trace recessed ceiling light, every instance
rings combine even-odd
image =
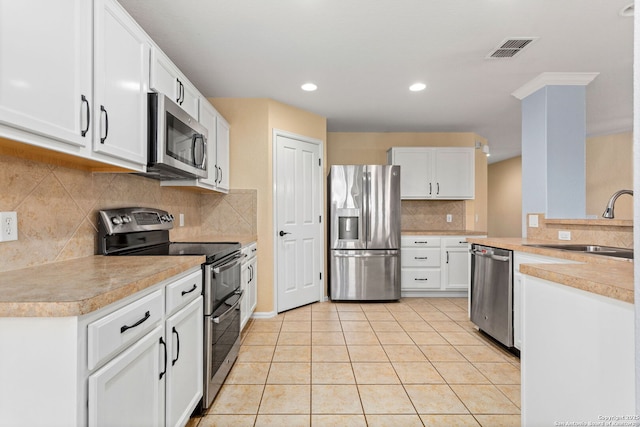
[[[410,91],[412,91],[416,92],[424,90],[426,88],[426,84],[422,83],[414,83],[409,87]]]
[[[301,86],[302,90],[307,91],[313,91],[317,90],[317,85],[313,83],[306,83]]]

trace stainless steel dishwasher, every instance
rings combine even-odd
[[[483,331],[507,347],[513,347],[514,342],[513,337],[513,251],[474,244],[471,249],[471,288],[470,315],[471,321]]]

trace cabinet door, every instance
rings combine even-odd
[[[444,249],[445,260],[444,258],[445,281],[444,286],[445,290],[468,290],[470,283],[470,256],[468,247],[448,247]]]
[[[198,119],[199,109],[199,101],[200,95],[196,88],[189,82],[170,59],[158,48],[154,47],[151,52],[150,88],[166,95],[174,102],[181,106],[184,110],[194,118]]]
[[[95,126],[93,147],[95,151],[131,161],[145,166],[147,162],[147,95],[148,91],[150,43],[146,35],[122,8],[113,0],[97,0],[95,4],[94,25],[94,81],[95,99],[94,108]]]
[[[201,178],[200,181],[201,182],[215,188],[217,183],[218,175],[216,159],[216,137],[217,125],[216,121],[218,113],[215,109],[207,100],[203,100],[199,113],[199,122],[208,129],[207,150],[207,170],[208,174],[207,178]]]
[[[216,145],[217,145],[216,158],[219,174],[217,185],[218,189],[227,193],[230,187],[229,176],[229,155],[230,133],[230,128],[228,123],[222,116],[218,115],[217,118]]]
[[[244,292],[243,298],[240,309],[241,313],[241,330],[244,328],[250,316],[249,299],[248,297],[250,281],[250,271],[249,267],[250,263],[243,263],[241,270],[241,288]]]
[[[203,385],[203,298],[200,296],[174,315],[167,319],[166,324],[167,351],[168,355],[166,391],[166,426],[171,427],[185,425],[190,415],[202,397]]]
[[[23,0],[19,1],[1,0],[0,6],[0,122],[78,146],[86,146],[92,137],[89,120],[91,113],[91,124],[95,119],[95,111],[89,111],[92,100],[92,45],[92,15],[91,2],[84,0]]]
[[[432,171],[432,150],[428,148],[392,148],[392,164],[401,166],[401,199],[421,199],[432,198],[435,193],[434,185],[431,181]]]
[[[165,383],[164,374],[166,362],[161,344],[163,328],[159,325],[148,334],[112,360],[89,377],[88,384],[88,423],[89,427],[100,426],[159,426],[164,425],[164,391]]]
[[[251,275],[250,280],[250,285],[248,291],[249,295],[248,296],[248,304],[249,318],[255,310],[257,303],[257,258],[254,258],[250,265],[250,271]]]
[[[441,199],[473,199],[475,186],[474,182],[475,174],[475,148],[438,148],[435,150],[434,175],[434,197]]]

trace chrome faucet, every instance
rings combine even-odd
[[[603,218],[612,219],[614,218],[614,208],[615,202],[620,195],[624,194],[628,194],[632,196],[633,196],[633,191],[631,190],[624,190],[624,189],[616,192],[612,195],[608,203],[602,216]]]

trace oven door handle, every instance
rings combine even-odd
[[[240,261],[237,261],[243,256],[241,255],[243,254],[239,253],[235,255],[234,256],[231,261],[222,265],[218,267],[213,268],[213,273],[218,274],[222,272],[232,268],[240,264]]]
[[[240,290],[235,292],[234,295],[239,295],[240,297],[229,309],[219,316],[211,318],[214,323],[219,323],[225,319],[227,317],[239,306],[243,296],[244,290]]]

